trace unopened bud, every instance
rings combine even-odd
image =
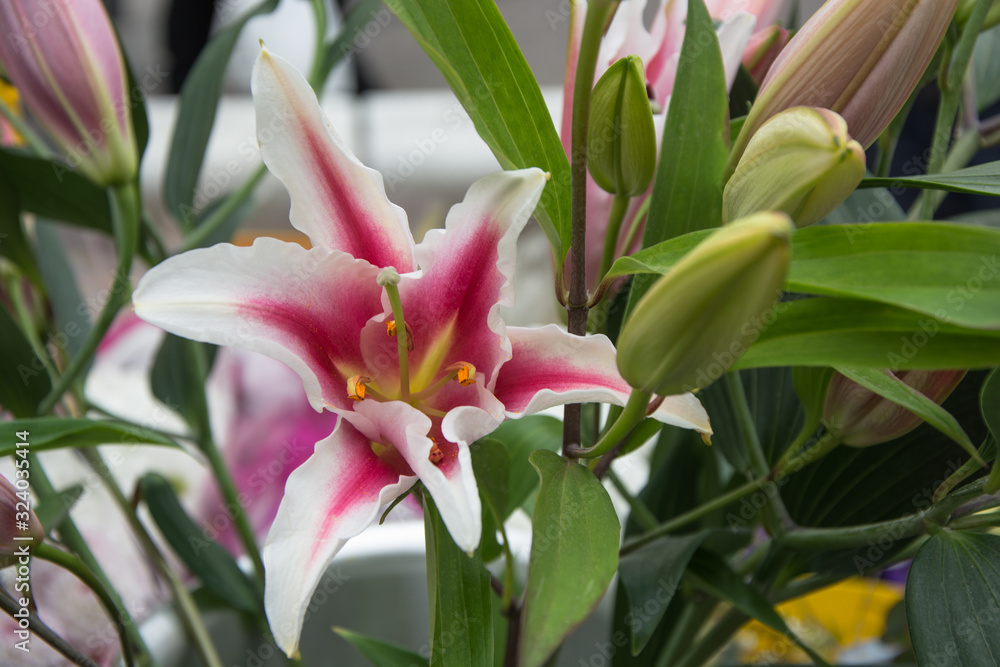
[[[656,136],[641,58],[633,55],[622,58],[615,62],[598,81],[592,94],[588,135],[588,169],[595,182],[603,189],[613,194],[632,197],[645,192],[653,178],[656,161]]]
[[[745,217],[758,211],[773,210],[786,212],[799,227],[810,225],[822,219],[846,199],[861,181],[865,173],[865,157],[863,148],[848,136],[846,122],[837,114],[829,110],[804,107],[796,107],[778,114],[762,126],[752,138],[724,192],[724,220],[730,220]]]
[[[913,91],[934,54],[951,21],[959,0],[829,0],[812,16],[781,53],[771,68],[731,153],[728,174],[732,172],[754,133],[770,118],[782,111],[798,105],[831,109],[843,116],[853,137],[864,147],[870,146],[896,115]]]
[[[41,523],[30,509],[30,502],[27,490],[28,486],[23,479],[19,480],[24,484],[24,488],[19,490],[6,478],[0,475],[0,556],[8,556],[14,554],[21,546],[41,543],[44,538],[44,533]],[[24,497],[19,497],[19,492]]]
[[[710,384],[732,366],[762,330],[762,322],[780,294],[790,262],[790,238],[796,228],[783,213],[759,213],[726,226],[709,236],[675,265],[649,289],[625,324],[618,341],[618,367],[623,377],[635,388],[661,395],[672,395]]]
[[[138,160],[124,62],[111,22],[101,0],[76,0],[72,2],[51,2],[44,0],[4,0],[0,5],[0,60],[28,110],[50,137],[65,149],[68,163],[102,186],[124,183],[136,177]]]
[[[864,447],[888,442],[904,435],[922,423],[922,419],[905,408],[856,383],[839,373],[834,373],[828,388],[824,409],[824,422],[829,430],[838,437],[843,444],[856,447]],[[966,374],[966,370],[911,370],[897,372],[895,376],[939,405],[947,398]]]
[[[768,72],[780,53],[789,42],[790,34],[788,30],[778,25],[771,26],[752,35],[743,56],[742,63],[758,86],[762,84]]]

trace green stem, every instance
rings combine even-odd
[[[763,450],[741,379],[737,371],[726,374],[726,385],[735,411],[735,415],[746,450],[753,476],[760,478],[767,477],[771,470]],[[781,535],[787,529],[795,526],[776,487],[774,493],[768,496],[768,510],[765,515],[768,533],[773,536]]]
[[[586,334],[587,320],[586,233],[587,142],[590,101],[601,38],[606,27],[617,5],[617,0],[593,0],[588,7],[578,53],[573,96],[571,142],[571,223],[570,262],[570,286],[567,306],[568,316],[567,329],[570,334],[582,336]],[[566,454],[570,448],[580,444],[582,411],[580,404],[568,404],[564,411],[563,450]]]
[[[645,418],[651,395],[637,389],[633,389],[624,409],[618,418],[593,447],[572,449],[568,452],[572,457],[583,458],[596,458],[607,453],[628,436],[635,426]]]
[[[835,449],[840,443],[840,438],[831,432],[827,431],[810,446],[802,450],[803,443],[799,442],[806,433],[803,432],[792,446],[787,449],[782,457],[774,467],[771,477],[776,479],[794,473],[821,458]],[[797,455],[801,449],[802,453]]]
[[[713,601],[703,601],[699,603],[688,602],[681,613],[681,617],[671,631],[668,641],[658,656],[655,667],[673,667],[676,663],[678,655],[688,648],[699,630],[718,604]]]
[[[135,659],[132,650],[131,643],[128,638],[128,628],[132,623],[132,619],[128,617],[127,612],[123,614],[116,602],[108,592],[104,585],[80,559],[68,553],[44,543],[34,545],[32,552],[33,556],[50,562],[72,573],[96,595],[112,621],[116,624],[122,651],[123,662],[130,667],[135,666]]]
[[[166,561],[147,531],[137,517],[129,500],[124,494],[97,449],[87,448],[80,450],[85,459],[96,472],[127,522],[145,554],[166,582],[175,602],[179,619],[201,658],[204,667],[223,667],[200,613],[184,584]]]
[[[325,53],[325,44],[327,28],[327,17],[325,0],[312,0],[312,6],[316,24],[315,38],[316,42],[309,78],[310,86],[317,92],[317,96],[320,96],[326,77],[324,69]]]
[[[931,153],[926,174],[939,174],[945,160],[961,96],[962,85],[979,34],[993,0],[979,0],[971,12],[952,55],[950,63],[946,63],[946,73],[941,92],[941,97],[935,129],[932,140]],[[929,191],[925,191],[921,197],[920,214],[921,219],[929,220],[933,218],[935,207],[935,197],[930,195]]]
[[[751,481],[716,498],[668,521],[642,535],[627,541],[621,549],[620,554],[625,555],[659,538],[670,534],[750,494],[760,490],[768,484],[773,483],[768,477],[762,477]]]
[[[615,194],[609,219],[608,228],[606,233],[601,266],[599,274],[602,280],[610,269],[615,259],[616,252],[621,228],[624,218],[628,210],[631,197]]]
[[[135,182],[109,188],[108,192],[112,221],[118,253],[118,264],[104,305],[76,356],[72,359],[54,387],[39,405],[38,414],[42,415],[50,413],[54,407],[87,366],[121,306],[126,302],[131,288],[129,275],[137,243],[139,216],[137,187]]]
[[[697,667],[703,664],[725,646],[732,635],[750,618],[734,607],[713,624],[711,628],[698,642],[676,665],[680,667]]]
[[[927,509],[899,519],[870,524],[840,528],[798,528],[787,533],[779,539],[780,544],[787,548],[799,551],[817,551],[841,549],[864,546],[870,541],[889,536],[896,540],[923,534],[927,523],[937,524],[945,521],[957,509],[964,504],[982,495],[985,480],[980,479],[955,492]]]
[[[227,196],[226,200],[190,233],[186,237],[182,245],[181,252],[201,247],[207,240],[238,209],[253,192],[258,184],[267,172],[266,166],[261,164],[247,180],[236,190]]]
[[[659,524],[655,516],[649,508],[639,499],[627,490],[621,480],[610,468],[606,473],[607,477],[630,506],[631,514],[641,526],[645,530],[653,530],[657,528]]]
[[[71,645],[48,626],[34,612],[29,609],[27,618],[32,632],[71,662],[82,667],[99,667],[95,662]],[[0,608],[13,618],[15,613],[21,613],[21,606],[3,590],[0,588]]]
[[[105,573],[68,512],[57,528],[61,541],[75,554],[102,585],[104,591],[115,604],[119,616],[127,617],[128,611],[124,602]],[[32,472],[31,484],[41,502],[51,502],[58,499],[58,495],[36,454],[29,454],[30,468]],[[130,622],[125,626],[129,639],[140,655],[140,662],[144,662],[150,653],[135,624]]]
[[[261,556],[253,530],[249,523],[246,510],[228,468],[221,455],[213,437],[210,420],[205,385],[209,372],[204,345],[193,341],[185,341],[185,350],[186,356],[198,380],[194,397],[198,440],[201,450],[205,455],[227,506],[236,508],[233,519],[235,528],[246,553],[251,560],[258,585],[262,586],[264,581],[264,568]]]

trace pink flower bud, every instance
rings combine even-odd
[[[128,101],[124,61],[109,19],[100,0],[4,0],[0,5],[0,61],[20,95],[25,106],[53,140],[64,149],[68,163],[102,186],[121,183],[134,178],[137,168],[137,154]]]
[[[847,121],[850,134],[864,147],[870,146],[898,112],[915,87],[935,52],[952,18],[959,0],[829,0],[801,29],[774,62],[732,152],[729,173],[735,167],[753,133],[770,117],[795,105],[828,108],[840,114]]]
[[[14,554],[19,546],[36,544],[41,542],[44,538],[44,533],[41,524],[30,507],[30,502],[27,489],[27,484],[20,480],[24,485],[24,489],[19,491],[9,480],[0,475],[0,556],[8,556]],[[14,538],[31,538],[30,540]],[[16,457],[15,460],[24,460]],[[19,497],[19,492],[24,497]]]
[[[884,443],[906,434],[922,423],[922,419],[905,408],[876,394],[839,373],[834,373],[829,385],[824,408],[824,422],[829,430],[838,436],[843,444],[856,447],[863,447]],[[966,370],[911,370],[896,372],[896,377],[940,405],[949,396],[966,374]]]
[[[760,31],[752,35],[743,56],[742,62],[758,86],[761,85],[777,57],[789,42],[790,36],[789,31],[777,25],[773,25],[768,28]]]

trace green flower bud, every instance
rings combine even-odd
[[[613,194],[632,197],[645,192],[653,178],[656,161],[656,137],[641,58],[633,55],[618,59],[598,81],[592,93],[588,137],[588,168],[595,182],[603,189]]]
[[[794,107],[775,116],[762,126],[753,136],[724,192],[724,220],[730,220],[745,217],[758,211],[773,210],[786,212],[799,227],[810,225],[824,218],[852,193],[865,175],[865,156],[863,148],[848,135],[846,121],[839,115],[826,109]]]
[[[764,212],[739,220],[716,231],[683,258],[653,285],[639,302],[618,338],[618,366],[622,375],[631,386],[649,393],[672,395],[708,385],[727,371],[746,350],[763,328],[763,322],[780,294],[790,261],[790,238],[796,228],[784,213]]]

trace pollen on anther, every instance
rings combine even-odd
[[[364,400],[366,391],[366,384],[372,380],[368,377],[357,375],[347,380],[347,392],[350,399],[356,401],[360,401]]]
[[[428,460],[436,465],[440,463],[445,457],[444,452],[440,448],[436,442],[432,439],[432,445],[429,453]]]
[[[465,362],[459,362],[452,367],[456,374],[455,379],[463,386],[469,386],[475,383],[476,369],[472,364]]]
[[[407,336],[407,347],[408,351],[413,351],[414,347],[414,338],[411,330],[409,324],[405,324],[405,328]],[[386,320],[386,331],[388,336],[395,337],[397,328],[395,320]]]

